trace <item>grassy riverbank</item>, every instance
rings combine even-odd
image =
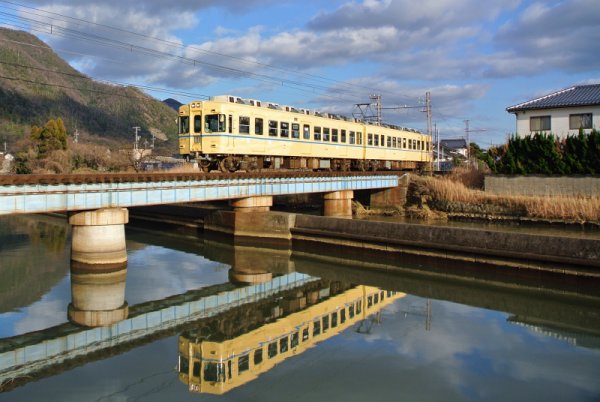
[[[474,218],[499,219],[508,217],[538,220],[600,224],[600,197],[563,197],[508,196],[488,194],[482,190],[483,175],[476,170],[460,169],[445,177],[430,177],[412,176],[408,194],[407,215],[415,217],[445,219],[450,214],[456,214]]]

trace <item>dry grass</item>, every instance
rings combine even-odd
[[[452,176],[442,178],[424,177],[416,178],[417,184],[430,197],[433,202],[458,203],[481,207],[482,205],[497,206],[512,212],[512,214],[525,217],[552,220],[587,221],[600,222],[600,197],[568,197],[506,196],[487,194],[482,191],[469,188],[462,183],[454,180]]]

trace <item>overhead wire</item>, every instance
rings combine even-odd
[[[291,73],[327,82],[339,84],[353,88],[363,88],[373,92],[373,87],[357,84],[353,84],[338,80],[314,74],[304,72],[293,69],[288,69],[267,63],[251,60],[241,57],[226,54],[194,46],[190,46],[187,48],[208,54],[217,55],[221,57],[233,59],[248,64],[254,64],[264,68],[268,68],[273,70]],[[180,43],[153,36],[143,34],[129,30],[104,24],[97,23],[74,17],[46,10],[42,10],[15,2],[6,0],[0,0],[1,2],[41,12],[65,19],[99,27],[132,35],[146,39],[150,39],[183,49],[185,47]],[[387,93],[379,89],[374,89],[378,92]],[[45,17],[47,16],[33,13],[34,15]],[[412,97],[406,95],[401,95],[408,99]],[[394,96],[398,96],[398,93],[394,93]]]
[[[100,40],[100,44],[112,46],[117,46],[132,51],[136,50],[154,55],[158,53],[163,57],[175,57],[182,61],[202,64],[206,67],[217,69],[223,69],[231,73],[249,77],[253,79],[272,81],[277,84],[286,85],[302,90],[306,85],[315,90],[327,91],[333,89],[310,83],[270,76],[263,74],[258,74],[213,63],[209,63],[196,59],[187,58],[128,43],[114,43],[119,42],[108,38],[81,32],[58,26],[54,26],[49,22],[40,21],[12,14],[4,13],[14,18],[27,20],[33,25],[50,26],[51,34],[64,37],[73,37],[85,40],[96,41]],[[0,0],[1,2],[37,11],[45,14],[29,12],[25,13],[44,18],[49,18],[47,14],[62,18],[61,22],[76,21],[81,23],[100,27],[137,36],[146,39],[150,39],[184,49],[184,47],[179,43],[103,24],[96,23],[85,20],[31,7],[10,1]],[[268,68],[313,78],[342,85],[351,88],[367,88],[372,91],[373,87],[368,87],[357,84],[353,84],[295,70],[286,69],[268,64],[216,52],[192,46],[187,49],[194,49],[201,52],[226,57],[249,64],[254,64]],[[324,94],[322,95],[343,101],[349,100]],[[337,88],[341,92],[352,93],[350,89]],[[47,30],[31,28],[37,31],[48,34]],[[21,12],[24,11],[4,6],[6,8]],[[53,31],[62,29],[61,34]],[[396,92],[393,96],[399,96]],[[362,94],[356,96],[362,98]]]

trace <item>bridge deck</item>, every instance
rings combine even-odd
[[[52,175],[18,175],[0,176],[0,215],[98,209],[221,200],[260,196],[264,196],[386,188],[398,186],[399,180],[397,173],[379,172],[271,172],[267,173],[213,174],[193,173],[189,174],[169,173]]]

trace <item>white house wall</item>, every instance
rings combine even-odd
[[[516,112],[516,131],[518,136],[525,136],[530,134],[530,117],[545,116],[551,115],[551,133],[560,137],[564,137],[570,134],[577,134],[580,130],[569,130],[569,115],[574,114],[592,113],[592,127],[596,128],[600,128],[600,104],[595,106],[562,108],[552,109],[541,109]],[[586,132],[592,131],[589,128]]]

